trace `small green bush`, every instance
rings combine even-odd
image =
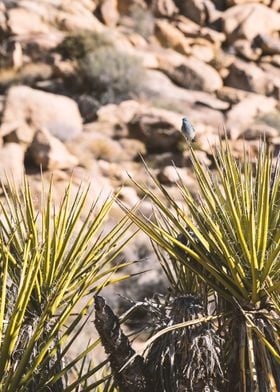
[[[145,72],[140,59],[135,56],[123,52],[116,48],[111,48],[104,46],[106,47],[101,47],[86,56],[80,61],[79,65],[85,85],[90,89],[92,94],[99,100],[101,104],[106,104],[112,102],[118,103],[126,99],[132,98],[140,92],[141,82],[145,76]]]
[[[97,49],[101,47],[109,47],[113,45],[112,40],[108,33],[95,33],[87,31],[83,31],[78,33],[68,35],[61,43],[57,48],[57,50],[64,58],[73,59],[80,59],[86,56],[88,52],[92,52]]]

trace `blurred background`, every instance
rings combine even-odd
[[[190,154],[180,131],[182,117],[187,116],[196,128],[198,137],[197,149],[200,158],[210,169],[213,163],[211,149],[225,132],[235,156],[242,159],[244,144],[254,158],[261,138],[264,134],[276,156],[280,145],[280,39],[280,0],[275,0],[135,0],[0,0],[0,174],[4,184],[10,175],[19,185],[25,170],[35,195],[41,192],[41,167],[46,181],[53,175],[56,200],[60,199],[71,175],[77,188],[81,181],[92,183],[92,200],[101,192],[106,195],[122,187],[121,199],[130,208],[140,201],[142,196],[128,177],[128,172],[136,182],[150,182],[138,154],[143,156],[153,173],[179,203],[181,195],[175,185],[179,175],[194,192],[196,187],[191,167]],[[114,290],[137,300],[163,289],[165,283],[148,240],[142,233],[126,250],[126,260],[143,260],[131,267],[131,273],[150,269],[149,273],[137,276],[137,286],[130,280]],[[151,205],[144,200],[139,207],[145,215],[151,214]],[[115,206],[111,221],[120,219],[121,211]],[[119,301],[119,297],[111,295],[111,303]]]

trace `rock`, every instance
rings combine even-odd
[[[132,120],[135,114],[140,111],[141,105],[137,101],[130,100],[124,101],[118,105],[114,104],[110,104],[103,106],[97,111],[97,115],[98,123],[102,124],[102,126],[108,134],[107,130],[113,130],[112,134],[117,138],[124,137],[128,137],[127,123]]]
[[[280,42],[278,37],[278,39],[268,36],[270,35],[264,34],[260,34],[255,37],[254,44],[255,45],[261,48],[261,49],[264,54],[268,54],[272,55],[276,54],[280,54]]]
[[[115,27],[119,19],[118,4],[117,0],[102,0],[100,6],[100,13],[104,22],[108,27]]]
[[[79,112],[77,104],[71,99],[67,97],[55,94],[48,93],[25,86],[16,86],[9,89],[6,98],[5,108],[3,115],[1,131],[4,136],[27,123],[35,129],[41,128],[45,128],[54,136],[63,141],[69,140],[80,134],[82,130],[82,119]]]
[[[255,61],[259,59],[262,54],[262,50],[260,48],[252,46],[251,42],[245,39],[239,39],[234,42],[233,47],[237,54],[247,60],[251,61]]]
[[[280,68],[271,64],[267,63],[260,63],[260,66],[263,71],[264,71],[267,78],[267,80],[269,80],[271,85],[273,86],[273,91],[272,95],[277,99],[279,99],[279,95],[276,93],[280,91]]]
[[[185,57],[175,52],[169,50],[165,51],[165,55],[158,55],[159,68],[169,76],[171,80],[180,86],[187,89],[200,90],[207,92],[213,92],[222,87],[223,83],[221,78],[217,71],[209,65],[193,57]]]
[[[210,23],[216,20],[220,15],[219,11],[216,10],[214,4],[209,0],[176,0],[175,2],[179,9],[182,14],[200,25],[203,25],[207,23]]]
[[[215,135],[215,143],[208,144],[207,149],[204,150],[206,151],[200,150],[196,150],[196,156],[198,159],[200,163],[207,167],[210,167],[212,163],[213,163],[211,159],[209,159],[209,155],[206,152],[210,145],[214,147],[215,146],[217,145],[217,135]],[[184,167],[193,168],[193,163],[190,151],[189,150],[185,150],[183,154]]]
[[[97,160],[106,160],[107,162],[114,163],[129,161],[139,158],[139,154],[145,155],[146,151],[145,146],[141,141],[132,139],[126,139],[116,140],[102,132],[102,126],[100,131],[96,130],[89,133],[84,133],[78,138],[67,144],[69,151],[76,156],[80,157],[80,164],[86,167],[91,167],[93,162]]]
[[[33,85],[34,85],[35,82],[40,81],[50,80],[53,76],[53,67],[50,65],[42,62],[38,62],[36,63],[28,63],[23,65],[20,70],[19,75],[22,84]]]
[[[197,130],[197,134],[196,141],[194,147],[195,149],[201,153],[207,154],[206,155],[206,157],[202,155],[201,157],[202,159],[205,164],[209,165],[209,158],[207,158],[207,155],[211,155],[212,153],[212,149],[219,145],[220,138],[220,134],[223,134],[224,130],[223,128],[225,124],[221,123],[214,127],[216,128],[202,124],[198,124],[196,130]]]
[[[240,4],[253,3],[262,3],[267,6],[270,5],[270,0],[227,0],[227,6],[229,7]]]
[[[181,15],[175,17],[173,23],[186,37],[195,38],[199,38],[206,39],[217,47],[220,47],[222,43],[226,40],[226,35],[223,33],[212,29],[208,27],[202,26]]]
[[[74,32],[88,30],[94,32],[102,32],[105,30],[105,26],[94,16],[92,12],[79,9],[83,12],[76,12],[77,13],[67,12],[61,11],[56,14],[56,23],[60,29],[70,32]],[[70,4],[75,2],[66,2]]]
[[[129,208],[133,208],[134,207],[138,204],[140,200],[135,189],[129,186],[125,186],[121,188],[121,191],[118,198]]]
[[[77,156],[81,157],[80,160],[81,164],[88,167],[90,161],[94,161],[100,159],[106,160],[109,162],[119,162],[123,159],[124,155],[123,149],[119,143],[111,138],[102,133],[92,132],[89,134],[83,134],[72,142],[67,145],[70,151]]]
[[[244,140],[229,140],[229,147],[233,157],[242,162],[244,158],[244,151],[249,154],[251,160],[255,160],[258,156],[259,152],[259,144],[260,144],[259,140],[246,141],[246,144]],[[225,149],[225,143],[226,142],[222,141],[222,145]]]
[[[123,156],[123,160],[132,161],[136,159],[139,159],[140,155],[140,153],[143,157],[146,153],[146,149],[144,143],[138,140],[134,139],[121,139],[119,142],[122,147],[124,151]]]
[[[225,85],[236,88],[241,89],[260,94],[267,94],[271,93],[273,89],[273,85],[272,85],[264,71],[255,64],[251,62],[247,62],[240,60],[236,60],[229,68],[229,74],[225,81]]]
[[[189,42],[182,32],[175,27],[170,24],[167,20],[161,20],[161,19],[156,21],[155,26],[155,35],[158,39],[163,47],[171,48],[183,54],[189,54],[190,52]]]
[[[157,176],[158,180],[164,185],[174,185],[180,181],[181,180],[183,181],[184,185],[188,187],[193,185],[193,177],[192,175],[191,177],[186,168],[180,168],[172,166],[167,166],[160,171]]]
[[[41,33],[45,34],[49,32],[50,30],[47,24],[43,22],[42,18],[37,14],[33,12],[27,10],[23,8],[13,8],[8,11],[8,19],[7,23],[10,31],[13,35],[28,35]]]
[[[272,56],[271,57],[271,58],[269,62],[271,62],[271,64],[275,66],[280,68],[280,55],[274,55]],[[264,59],[263,57],[262,60]]]
[[[231,104],[236,104],[238,103],[247,97],[250,93],[246,91],[234,88],[232,87],[224,86],[219,90],[217,92],[217,97],[222,100],[230,103]]]
[[[246,140],[260,140],[264,137],[270,141],[279,136],[279,130],[276,129],[266,124],[260,122],[256,122],[249,126],[245,130],[242,134],[242,137]]]
[[[271,3],[270,7],[273,9],[273,10],[278,11],[280,10],[280,0],[272,0]]]
[[[78,159],[70,153],[66,148],[62,142],[53,136],[45,129],[41,128],[36,132],[33,140],[27,152],[28,156],[36,166],[40,167],[44,170],[71,169],[78,165]]]
[[[82,117],[83,117],[84,123],[93,121],[96,117],[97,112],[100,107],[100,102],[96,99],[90,95],[84,94],[78,96],[77,101],[79,109],[80,112]]]
[[[19,144],[15,143],[6,143],[0,150],[0,178],[4,185],[6,185],[8,180],[13,181],[17,184],[20,183],[23,176],[24,170],[24,150]]]
[[[153,52],[148,49],[138,49],[131,53],[133,54],[141,60],[143,67],[145,67],[147,69],[157,69],[159,64],[156,56]]]
[[[180,107],[184,106],[186,111],[188,107],[192,107],[195,111],[196,106],[202,105],[216,110],[226,110],[229,108],[229,104],[218,99],[212,94],[206,92],[193,90],[187,90],[176,85],[163,73],[159,71],[148,71],[146,80],[143,83],[143,90],[146,94],[148,99],[150,96],[169,101],[173,104],[173,111],[177,112],[181,112]]]
[[[227,114],[226,129],[228,129],[230,133],[232,139],[238,139],[243,133],[254,121],[255,117],[259,116],[263,114],[271,112],[275,110],[277,102],[274,98],[270,98],[259,95],[252,94],[244,99],[239,103],[234,106]]]
[[[271,35],[275,31],[279,31],[280,27],[280,14],[262,4],[250,3],[246,4],[242,4],[231,7],[222,14],[223,30],[227,36],[227,39],[231,42],[241,38],[244,38],[250,41],[255,38],[259,33]]]
[[[130,14],[131,12],[131,8],[134,6],[136,6],[145,10],[146,8],[147,10],[147,5],[145,1],[146,0],[118,0],[118,9],[121,14]]]
[[[13,131],[8,134],[5,138],[5,141],[9,143],[16,143],[21,144],[21,146],[25,149],[30,145],[34,137],[35,131],[34,129],[27,124],[23,124],[17,128]]]
[[[152,10],[155,16],[166,17],[170,18],[171,17],[178,12],[178,9],[174,3],[173,0],[153,0],[152,3]]]
[[[215,50],[213,46],[209,45],[204,45],[199,43],[197,44],[191,45],[191,55],[200,60],[206,63],[209,63],[214,59],[215,55]]]
[[[6,32],[8,30],[6,14],[6,7],[4,3],[2,1],[0,4],[0,30],[4,32]]]
[[[143,108],[140,113],[137,113],[128,124],[129,132],[130,137],[141,140],[145,145],[149,152],[157,151],[159,153],[172,150],[177,150],[179,141],[183,139],[180,130],[181,120],[181,116],[173,112],[162,109],[150,108]]]

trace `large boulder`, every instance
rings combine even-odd
[[[149,153],[155,151],[159,153],[161,152],[178,150],[180,140],[182,140],[180,129],[181,121],[181,115],[175,113],[167,110],[154,108],[143,108],[141,112],[137,113],[128,124],[130,137],[141,140],[145,145]]]
[[[171,80],[180,86],[187,89],[198,90],[209,92],[214,92],[222,87],[223,83],[219,74],[213,67],[194,57],[186,57],[177,53],[172,50],[169,50],[158,54],[159,69],[161,70],[169,76]]]
[[[251,40],[259,34],[271,34],[276,31],[280,31],[280,14],[262,4],[250,3],[245,4],[241,4],[231,7],[222,14],[223,29],[229,41],[233,41],[240,38],[244,38]]]
[[[176,4],[183,15],[189,18],[195,22],[201,25],[206,24],[204,23],[212,22],[219,18],[220,13],[216,9],[212,1],[208,0],[176,0]]]
[[[119,19],[118,4],[117,0],[102,0],[100,6],[100,13],[105,24],[110,27],[114,27],[117,23]]]
[[[78,165],[78,159],[70,153],[62,142],[53,136],[46,130],[42,128],[37,131],[31,144],[27,152],[28,156],[36,166],[41,167],[45,170],[67,169],[71,169]]]
[[[222,43],[226,40],[226,36],[223,32],[219,32],[208,27],[200,25],[187,18],[182,15],[178,15],[173,19],[173,24],[187,37],[193,38],[206,39],[217,47],[220,47]]]
[[[178,9],[174,3],[173,0],[153,0],[152,3],[152,10],[153,12],[156,16],[171,17],[176,13],[178,12]]]
[[[167,20],[159,19],[155,24],[155,35],[160,42],[162,46],[171,48],[183,54],[189,54],[190,52],[189,42],[182,32],[168,22]]]
[[[79,135],[82,131],[82,119],[76,103],[71,99],[67,97],[55,94],[48,93],[25,86],[17,86],[10,88],[7,94],[3,116],[1,129],[0,130],[3,136],[7,135],[16,129],[28,123],[33,129],[43,128],[47,129],[52,135],[63,141],[69,140]]]
[[[253,62],[247,62],[237,59],[229,68],[229,74],[225,81],[226,85],[231,87],[240,89],[245,90],[259,94],[270,94],[273,90],[273,85],[264,71]]]
[[[29,10],[22,8],[12,8],[7,12],[8,19],[7,23],[10,31],[13,35],[23,35],[49,33],[50,30],[49,27],[38,14]]]
[[[248,127],[255,122],[255,118],[263,114],[273,112],[277,105],[277,101],[273,98],[266,97],[261,95],[251,94],[234,106],[227,114],[226,128],[229,130],[232,139],[238,139]]]
[[[151,96],[158,97],[159,102],[170,106],[175,112],[180,112],[182,107],[186,109],[191,108],[200,111],[197,106],[208,107],[217,110],[223,111],[229,109],[229,104],[217,98],[212,94],[203,91],[193,90],[187,90],[176,85],[163,73],[159,71],[151,70],[147,72],[147,76],[142,86],[144,92],[148,98]]]
[[[272,37],[266,34],[260,34],[255,38],[254,43],[254,44],[261,48],[262,52],[265,54],[273,55],[274,54],[279,55],[280,53],[280,43],[279,39]]]
[[[19,183],[23,177],[24,169],[24,150],[19,144],[15,143],[6,143],[0,150],[0,179],[4,185],[9,180],[16,182],[14,183]]]

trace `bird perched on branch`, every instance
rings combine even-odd
[[[182,120],[182,124],[181,129],[182,133],[188,142],[194,142],[195,140],[196,131],[195,130],[193,126],[189,120],[185,117]]]

